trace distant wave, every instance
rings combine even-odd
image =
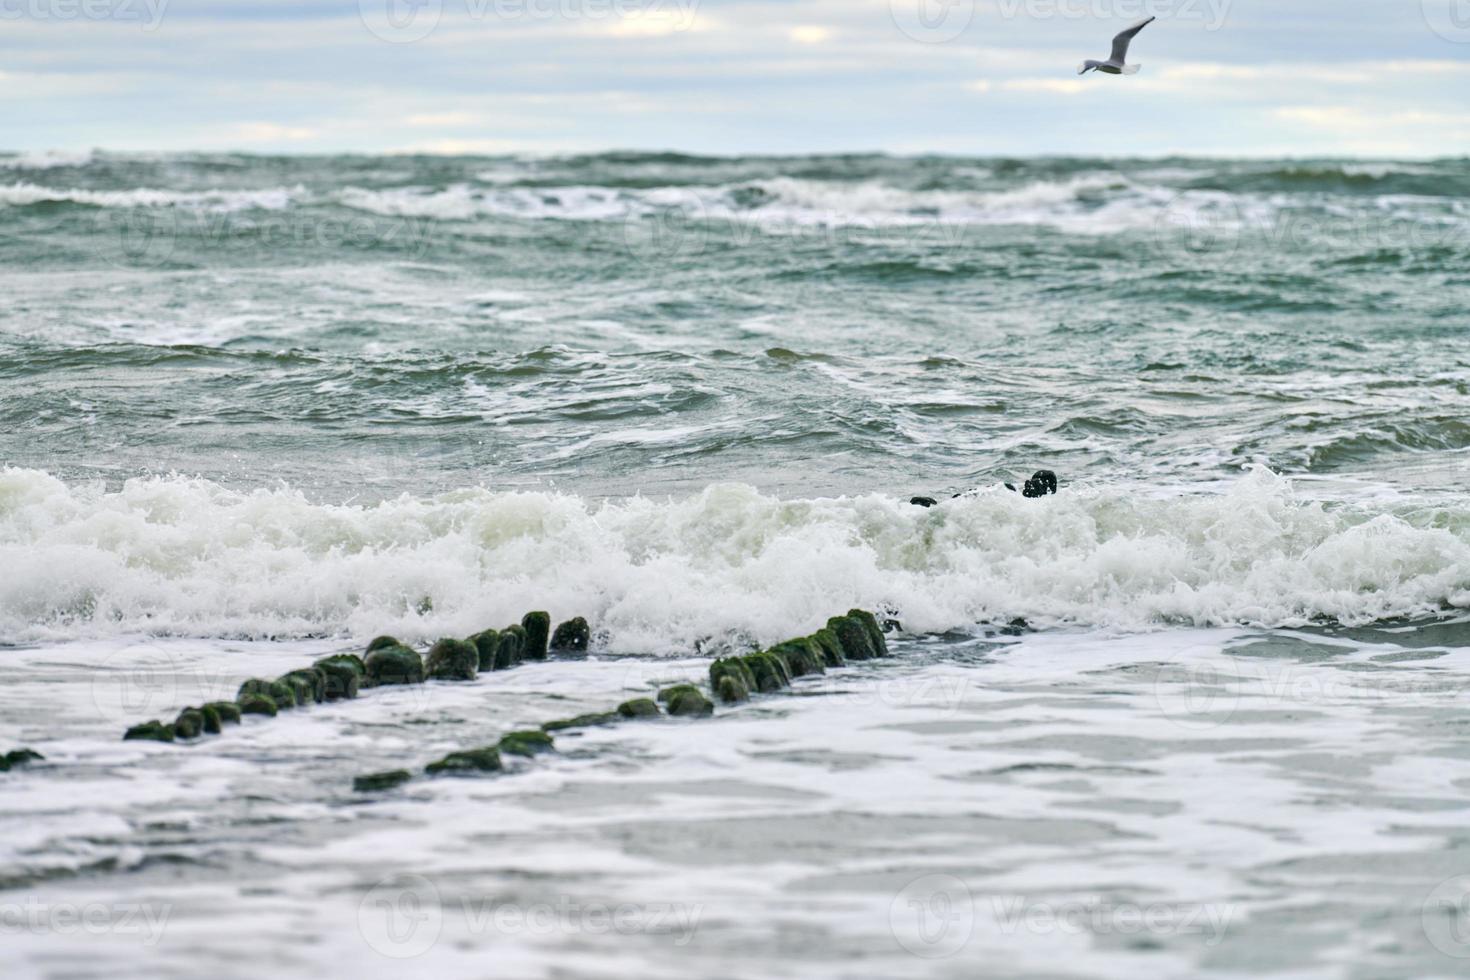
[[[687,652],[699,638],[735,634],[767,641],[814,627],[832,612],[855,605],[889,609],[914,631],[961,629],[986,620],[1024,616],[1035,625],[1080,624],[1139,630],[1170,623],[1296,625],[1322,619],[1353,623],[1430,615],[1470,604],[1470,507],[1394,512],[1328,508],[1296,497],[1287,482],[1259,470],[1220,493],[1157,498],[1078,489],[1038,502],[998,490],[926,511],[883,496],[783,501],[736,484],[717,485],[682,501],[624,500],[593,504],[574,496],[467,489],[427,498],[404,496],[373,506],[321,506],[288,489],[239,492],[185,477],[135,478],[113,493],[91,485],[69,486],[41,471],[0,470],[0,629],[7,638],[52,638],[120,631],[154,630],[207,636],[393,632],[418,637],[465,633],[542,606],[557,616],[588,615],[617,651]]]
[[[47,151],[0,156],[0,170],[20,170],[41,171],[53,169],[83,167],[91,163],[96,158],[91,151],[79,152]]]
[[[70,203],[102,208],[178,207],[203,210],[240,210],[251,208],[281,210],[290,206],[294,199],[304,196],[304,191],[297,189],[175,191],[147,188],[116,190],[60,189],[18,181],[7,186],[0,185],[0,205],[23,206],[45,203]]]

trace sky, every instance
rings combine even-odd
[[[891,152],[996,155],[1140,155],[1437,157],[1470,155],[1470,0],[297,0],[0,0],[0,149],[15,151],[147,151],[555,153],[632,149],[715,153]],[[1136,76],[1076,75],[1080,60],[1107,57],[1112,34],[1149,14],[1159,18],[1138,36],[1129,58],[1145,66]]]

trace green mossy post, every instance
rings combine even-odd
[[[207,704],[198,709],[203,721],[203,731],[207,734],[220,734],[222,730],[222,719],[218,711],[212,706]]]
[[[541,731],[524,730],[509,733],[501,738],[497,746],[498,751],[503,754],[530,756],[543,752],[552,751],[555,747],[551,736]]]
[[[290,689],[296,704],[301,707],[318,702],[317,694],[318,687],[316,674],[297,670],[284,675],[277,679],[277,683],[284,685]],[[324,690],[324,679],[320,686]]]
[[[616,712],[624,718],[630,719],[659,717],[661,713],[657,705],[652,699],[645,698],[631,700],[619,705]]]
[[[173,742],[175,737],[174,726],[166,725],[156,720],[152,720],[141,724],[130,727],[123,736],[123,741],[134,740],[148,740],[164,742]]]
[[[857,619],[862,625],[867,634],[875,656],[882,657],[888,655],[888,649],[883,631],[874,614],[865,610],[857,609],[852,609],[847,614],[849,618]]]
[[[521,623],[526,635],[526,644],[523,653],[524,660],[539,661],[547,659],[549,650],[550,624],[549,613],[542,611],[533,611],[524,616]]]
[[[858,619],[848,616],[842,616],[829,619],[827,626],[838,638],[846,661],[861,661],[873,659],[878,655],[872,645],[871,638],[866,628]]]
[[[522,638],[520,634],[507,629],[499,632],[499,639],[496,655],[495,670],[506,670],[518,665],[522,662]]]
[[[589,625],[584,617],[576,617],[557,626],[550,641],[549,648],[551,653],[585,653],[588,649],[591,635]]]
[[[444,773],[452,774],[479,773],[500,771],[503,767],[498,750],[493,747],[484,748],[452,753],[426,767],[426,772],[432,775]]]
[[[238,701],[239,707],[242,715],[256,714],[274,718],[278,712],[278,708],[274,700],[269,695],[252,693],[241,696]]]
[[[819,647],[807,637],[783,642],[767,651],[779,659],[786,668],[788,676],[793,679],[807,675],[825,673],[824,655]]]
[[[196,738],[203,734],[204,724],[204,718],[201,712],[197,709],[190,707],[182,710],[174,723],[174,729],[175,737],[179,739],[189,739]]]
[[[478,673],[479,654],[475,645],[464,640],[449,638],[443,638],[436,642],[429,651],[426,658],[425,668],[429,678],[447,681],[474,681]]]
[[[296,706],[296,686],[279,680],[269,681],[254,678],[246,681],[240,687],[236,700],[243,705],[245,697],[249,695],[265,695],[271,699],[278,710],[288,710]]]
[[[278,680],[270,683],[267,693],[276,704],[278,710],[291,710],[297,706],[297,686]]]
[[[620,716],[615,712],[605,712],[580,715],[570,719],[557,720],[543,724],[540,728],[546,732],[553,732],[580,728],[601,726],[614,723],[620,720]]]
[[[234,702],[217,701],[208,703],[204,707],[213,710],[222,723],[231,724],[239,724],[241,720],[241,710],[238,704]]]
[[[488,629],[475,635],[473,639],[478,655],[477,669],[481,672],[489,672],[498,669],[496,664],[500,638],[498,630]]]
[[[355,777],[353,783],[353,791],[358,792],[368,792],[384,790],[394,788],[412,779],[412,774],[406,770],[396,770],[376,773]]]
[[[713,714],[714,706],[699,689],[691,685],[686,684],[663,689],[658,694],[658,701],[665,704],[669,715],[679,717],[706,717]]]
[[[748,700],[750,695],[757,687],[754,675],[747,664],[740,658],[716,659],[710,666],[710,681],[712,689],[722,702],[729,704]]]
[[[423,683],[425,677],[423,661],[418,653],[406,647],[399,645],[378,648],[367,656],[365,663],[369,678],[377,685],[402,685]]]
[[[326,700],[331,701],[356,698],[366,673],[361,667],[361,660],[355,665],[348,661],[330,658],[315,662],[314,668],[322,674],[325,680],[323,692]]]
[[[37,752],[28,748],[21,748],[12,751],[0,758],[0,771],[5,771],[11,768],[27,764],[36,761],[44,761],[44,756]]]
[[[743,656],[742,661],[749,667],[755,681],[754,690],[763,693],[771,693],[790,686],[790,677],[785,665],[776,657],[767,651]]]
[[[841,643],[836,634],[829,627],[825,627],[812,634],[811,638],[822,651],[826,667],[840,667],[845,665],[845,658]]]

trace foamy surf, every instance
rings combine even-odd
[[[1450,505],[1389,511],[1303,499],[1285,480],[1259,470],[1220,492],[1147,495],[1078,487],[1039,502],[996,489],[928,511],[882,495],[786,501],[740,484],[716,485],[683,500],[624,499],[594,503],[571,495],[472,488],[424,498],[406,495],[371,505],[313,503],[291,489],[241,491],[178,476],[131,479],[118,490],[64,483],[40,471],[8,469],[0,477],[0,623],[12,639],[55,639],[142,630],[200,636],[463,635],[531,608],[549,608],[554,617],[586,615],[602,629],[602,646],[616,653],[679,653],[712,638],[737,637],[767,643],[812,630],[837,608],[885,609],[913,633],[944,632],[1022,616],[1034,626],[1069,624],[1142,631],[1163,624],[1289,626],[1325,619],[1349,624],[1434,615],[1470,602],[1470,510]]]

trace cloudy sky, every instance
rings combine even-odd
[[[1470,0],[294,0],[0,0],[0,148],[11,150],[147,150],[553,152],[627,148],[719,153],[866,150],[990,154],[1142,154],[1447,156],[1470,154]],[[1131,58],[1146,66],[1134,77],[1076,76],[1079,60],[1106,57],[1112,34],[1148,13],[1160,18],[1136,40]]]

